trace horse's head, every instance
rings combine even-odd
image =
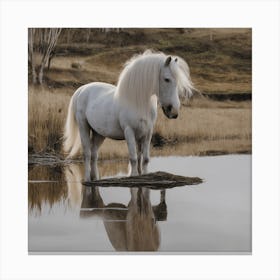
[[[177,118],[179,113],[180,103],[179,95],[187,97],[191,97],[193,87],[190,78],[189,73],[189,69],[187,64],[182,58],[168,56],[165,61],[161,68],[160,72],[159,81],[159,102],[166,117],[170,118]]]

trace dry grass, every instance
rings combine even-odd
[[[210,141],[220,139],[231,139],[238,138],[240,139],[251,138],[251,110],[242,108],[209,108],[183,107],[180,112],[178,119],[174,120],[170,120],[166,119],[162,112],[159,112],[155,130],[158,133],[168,139],[175,139],[180,142],[185,140],[189,142],[208,140]]]
[[[28,109],[28,146],[29,152],[34,152],[38,153],[47,152],[56,152],[60,150],[61,143],[61,139],[63,131],[64,124],[66,117],[68,104],[70,99],[70,95],[60,93],[60,95],[42,88],[31,87],[29,88]]]
[[[213,152],[232,153],[251,151],[251,102],[235,102],[229,101],[221,102],[204,99],[196,98],[187,105],[182,106],[178,119],[174,120],[167,119],[159,108],[157,123],[154,131],[162,140],[163,145],[159,147],[152,147],[151,154],[155,156],[158,155],[201,155]],[[41,153],[48,152],[61,153],[62,136],[64,124],[66,117],[69,100],[71,95],[69,91],[55,90],[51,91],[44,88],[30,87],[29,92],[29,140],[28,144],[30,153]],[[106,138],[100,152],[100,158],[105,159],[112,159],[127,158],[127,149],[125,141],[114,141]]]

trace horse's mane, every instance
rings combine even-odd
[[[115,95],[121,103],[129,106],[133,108],[137,111],[145,112],[149,107],[150,102],[153,95],[159,96],[159,80],[160,70],[168,56],[161,52],[155,52],[148,50],[142,54],[136,55],[126,62],[124,68],[119,77],[119,78]],[[186,62],[182,58],[175,56],[170,63],[170,68],[173,75],[177,81],[179,92],[181,96],[190,97],[193,87],[190,77],[189,68]],[[175,57],[178,60],[175,62]]]

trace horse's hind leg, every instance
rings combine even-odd
[[[90,181],[91,179],[90,174],[91,170],[90,166],[91,156],[91,148],[90,131],[90,127],[86,120],[84,118],[77,116],[77,121],[78,123],[81,140],[83,150],[85,165],[85,173],[84,180],[86,181]]]
[[[134,176],[138,175],[137,162],[137,153],[136,144],[135,135],[133,131],[130,127],[126,127],[124,131],[125,137],[127,143],[129,154],[130,163],[131,167],[131,172],[130,176]]]
[[[91,178],[94,179],[99,179],[99,174],[97,165],[98,155],[98,151],[103,142],[105,138],[101,135],[95,132],[95,131],[91,131],[94,133],[92,133],[91,152],[91,158],[92,162],[91,167]]]
[[[142,161],[143,149],[143,145],[142,141],[138,141],[137,144],[137,159],[138,165],[137,163],[138,170],[138,174],[141,175],[142,173]]]

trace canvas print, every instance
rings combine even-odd
[[[28,28],[28,250],[30,254],[119,254],[123,253],[176,254],[250,254],[252,249],[251,168],[252,134],[252,30],[248,28]]]

